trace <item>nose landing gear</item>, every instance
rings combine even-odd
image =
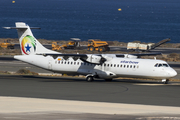
[[[162,79],[162,81],[164,84],[168,84],[169,80],[170,79]]]

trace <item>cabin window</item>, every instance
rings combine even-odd
[[[103,65],[106,66],[106,64]]]
[[[114,64],[111,64],[111,68],[113,65]]]
[[[74,65],[76,65],[76,62],[74,62]]]
[[[69,64],[69,63],[70,62],[66,63]]]
[[[57,62],[60,64],[60,61]]]
[[[122,67],[122,66],[123,65],[119,66]]]
[[[137,68],[139,68],[139,65],[137,65]]]
[[[66,64],[66,62],[63,63]]]
[[[63,64],[63,61],[60,63]]]
[[[116,66],[119,67],[119,64]]]
[[[130,68],[132,68],[132,65],[130,65]]]
[[[126,66],[127,65],[124,65],[124,69]]]
[[[116,64],[114,64],[114,67],[116,67]]]
[[[136,68],[135,64],[134,67],[135,68]]]

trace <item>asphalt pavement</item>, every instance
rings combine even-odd
[[[168,120],[166,119],[176,120],[180,118],[180,95],[179,97],[180,89],[179,90],[180,84],[175,82],[171,82],[167,85],[165,85],[156,81],[143,81],[122,79],[120,80],[117,79],[111,82],[107,82],[100,80],[95,80],[95,82],[86,82],[83,78],[61,77],[34,76],[6,75],[0,75],[0,119],[4,120],[9,119],[16,120],[23,119],[36,119],[34,120],[43,119],[47,120],[50,119],[70,119],[74,120],[78,119],[82,120],[101,119],[105,120],[110,119],[114,120],[123,119],[129,120],[133,119]]]
[[[37,120],[42,119],[46,120],[50,119],[55,120],[60,119],[85,120],[97,119],[110,120],[108,119],[117,120],[121,119],[124,120],[131,120],[136,119],[147,120],[166,120],[170,119],[172,120],[176,120],[180,119],[180,95],[179,97],[180,89],[180,82],[170,82],[169,84],[165,85],[158,81],[148,81],[133,79],[116,79],[111,82],[106,82],[100,79],[101,80],[96,79],[95,81],[90,83],[86,82],[84,78],[74,77],[63,77],[41,76],[15,75],[0,75],[0,119],[4,120],[9,119],[14,120],[25,119],[29,120],[33,119]],[[49,73],[53,75],[53,73],[31,65],[16,60],[11,56],[0,57],[0,71],[4,71],[15,72],[20,69],[24,68],[34,72],[41,73]],[[180,79],[180,62],[169,62],[170,66],[174,68],[179,74],[174,79]]]

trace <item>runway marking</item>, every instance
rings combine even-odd
[[[180,120],[180,117],[141,117],[139,118],[135,118],[139,120],[145,120],[143,119],[150,120],[155,120],[153,119],[158,120]]]
[[[135,85],[140,85],[144,86],[142,85],[147,86],[156,86],[169,85],[180,85],[180,83],[175,83],[165,84],[161,83],[163,84],[148,84],[141,83],[137,84],[132,84]]]
[[[79,101],[69,100],[63,100],[45,99],[35,98],[15,97],[5,97],[1,96],[0,99],[0,113],[20,113],[39,112],[45,112],[72,113],[87,113],[104,114],[108,114],[115,115],[113,114],[134,115],[142,115],[148,114],[146,115],[163,114],[167,114],[178,115],[180,112],[180,107],[162,106],[148,105],[132,104],[116,103],[96,102]]]
[[[142,85],[147,86],[160,86],[165,84],[145,84],[141,83],[143,84],[139,83],[141,84],[132,84],[135,85],[140,85],[144,86]]]

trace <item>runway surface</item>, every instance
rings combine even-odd
[[[158,119],[165,120],[169,119],[174,120],[180,119],[180,88],[180,82],[170,82],[167,86],[158,81],[142,81],[134,79],[133,80],[127,79],[116,79],[111,82],[106,82],[103,80],[98,80],[98,79],[93,82],[86,82],[84,78],[68,77],[35,76],[5,75],[0,75],[0,119],[4,120],[8,119],[17,120],[26,118],[27,120],[36,119],[46,119],[44,120],[53,119],[55,120],[60,119],[71,119],[73,120],[80,119],[78,120],[85,119],[89,120],[94,119],[101,119],[105,120],[112,119],[116,120],[119,119],[125,120],[124,119],[130,120],[137,119]],[[11,57],[0,57],[0,71],[8,71],[15,72],[20,69],[24,68],[35,72],[42,73],[49,73],[49,71],[44,70],[22,62],[15,60]],[[168,63],[178,72],[177,78],[180,79],[180,64],[176,62],[172,62]]]
[[[106,82],[102,80],[95,80],[95,82],[87,82],[82,78],[58,77],[29,76],[9,75],[0,75],[0,108],[0,118],[13,118],[13,119],[29,117],[31,120],[34,116],[36,119],[46,117],[47,120],[49,115],[51,119],[63,118],[64,115],[66,119],[81,119],[85,118],[90,120],[91,119],[130,119],[141,118],[145,119],[148,117],[176,117],[180,118],[180,95],[179,97],[180,89],[179,90],[180,84],[172,82],[168,85],[165,85],[158,82],[148,81],[126,80],[115,80],[112,82]],[[68,116],[72,116],[71,118]]]
[[[32,76],[27,76],[1,75],[0,84],[0,96],[4,96],[27,97],[36,98],[59,99],[70,100],[91,101],[100,102],[121,103],[140,104],[151,105],[172,106],[176,106],[180,107],[180,94],[179,96],[180,90],[180,84],[172,83],[168,85],[163,85],[162,83],[149,81],[125,80],[115,80],[112,82],[106,82],[102,80],[98,80],[90,83],[85,81],[84,78],[80,78],[58,77],[54,77]]]

